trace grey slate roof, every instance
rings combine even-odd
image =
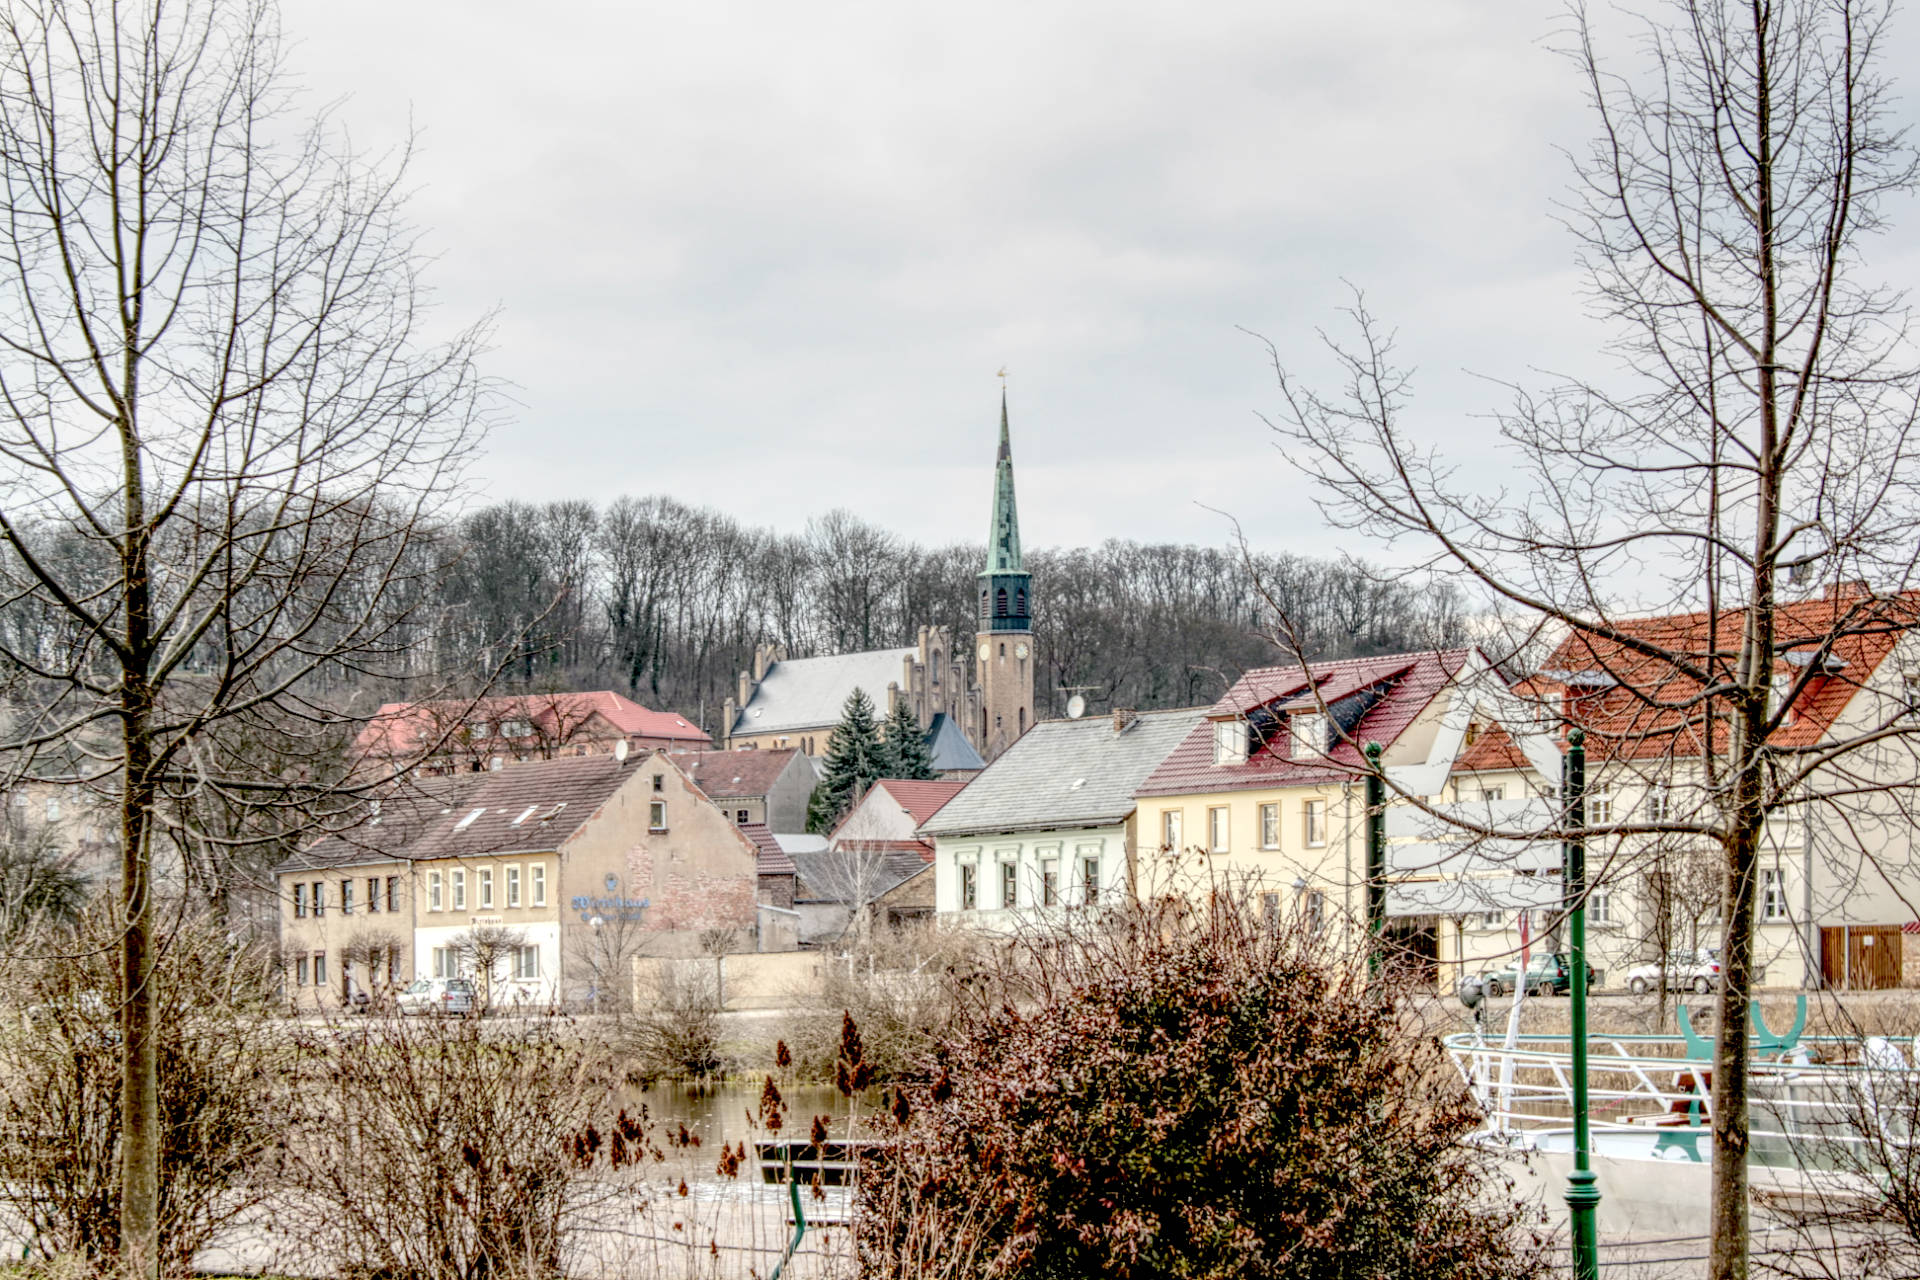
[[[985,768],[985,761],[964,735],[958,722],[945,712],[939,712],[933,718],[927,733],[933,768],[936,772],[976,771]]]
[[[917,649],[906,647],[822,657],[782,660],[769,667],[747,704],[738,711],[730,732],[743,735],[830,727],[840,721],[843,704],[855,687],[864,689],[875,708],[876,719],[887,716],[887,686],[902,682],[906,657],[917,657]]]
[[[798,872],[795,902],[849,902],[859,896],[870,902],[931,866],[916,852],[907,851],[865,852],[822,851],[791,854],[792,860]]]
[[[923,836],[951,836],[1108,825],[1122,821],[1135,809],[1134,791],[1205,716],[1206,707],[1140,713],[1123,731],[1115,733],[1112,717],[1043,721],[1034,726],[918,829]]]

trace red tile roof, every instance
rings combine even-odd
[[[754,823],[738,825],[737,830],[746,837],[756,847],[758,858],[758,872],[760,876],[796,874],[796,867],[791,857],[780,845],[769,828],[764,824]]]
[[[496,728],[501,720],[524,718],[532,721],[539,733],[559,742],[593,739],[611,734],[650,741],[710,745],[711,737],[677,713],[653,711],[611,691],[495,695],[479,699],[389,703],[381,706],[356,737],[356,751],[363,755],[406,758],[420,753],[461,722],[485,721]],[[606,728],[596,731],[596,721]]]
[[[1214,765],[1213,724],[1205,719],[1193,729],[1135,793],[1139,796],[1216,792],[1308,784],[1351,777],[1363,764],[1357,743],[1376,741],[1389,747],[1467,662],[1471,650],[1458,649],[1326,662],[1255,669],[1246,673],[1208,713],[1212,719],[1231,717],[1293,701],[1309,689],[1309,676],[1333,700],[1380,685],[1384,694],[1354,725],[1347,740],[1338,741],[1323,759],[1290,760],[1291,732],[1286,721],[1240,765]]]
[[[686,752],[670,751],[670,758],[711,798],[764,797],[798,753],[795,749],[717,751]]]
[[[1712,679],[1731,679],[1738,666],[1744,614],[1701,612],[1632,620],[1616,625],[1622,634],[1666,651],[1670,657],[1643,653],[1618,640],[1578,632],[1561,643],[1536,679],[1555,704],[1555,714],[1587,729],[1589,755],[1616,758],[1688,757],[1724,749],[1725,720],[1704,723],[1700,681],[1678,668],[1682,663],[1708,672]],[[1823,598],[1785,603],[1778,609],[1773,676],[1801,678],[1824,645],[1834,668],[1810,676],[1792,707],[1792,715],[1770,737],[1771,745],[1800,748],[1823,741],[1856,692],[1867,683],[1903,635],[1920,622],[1920,592],[1879,599],[1858,590],[1831,592]]]
[[[968,784],[964,781],[939,780],[929,781],[894,779],[880,779],[874,785],[884,789],[912,818],[916,827],[925,822]]]

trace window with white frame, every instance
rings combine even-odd
[[[1225,806],[1215,806],[1208,809],[1209,852],[1225,855],[1229,850],[1229,808]]]
[[[1017,883],[1018,879],[1018,863],[1011,861],[1004,861],[999,864],[1000,880],[1000,906],[1004,909],[1011,909],[1018,905]]]
[[[312,908],[313,916],[319,918],[324,915],[325,907],[324,881],[314,881],[311,886]]]
[[[1280,848],[1280,805],[1276,802],[1261,805],[1259,811],[1260,816],[1261,848],[1267,850],[1274,850]]]
[[[537,908],[547,906],[547,867],[543,864],[535,864],[530,869],[532,906]]]
[[[1168,809],[1162,813],[1162,849],[1177,852],[1182,849],[1182,823],[1183,811],[1178,809]]]
[[[1604,825],[1613,822],[1613,807],[1610,783],[1595,783],[1588,787],[1586,795],[1586,820],[1589,825]]]
[[[1504,800],[1505,789],[1503,785],[1480,787],[1480,799],[1484,802],[1498,802]]]
[[[369,913],[378,913],[380,909],[380,877],[367,877],[367,906]]]
[[[463,911],[467,908],[466,877],[464,869],[454,869],[449,873],[450,879],[451,909],[455,911]]]
[[[301,955],[295,958],[295,985],[302,987],[309,985],[309,961],[307,956]]]
[[[303,882],[294,883],[292,900],[293,906],[293,914],[295,918],[305,918],[307,914],[307,885]]]
[[[663,832],[668,830],[667,814],[667,802],[663,799],[650,800],[649,817],[649,830],[656,832]]]
[[[1783,872],[1776,868],[1762,869],[1761,900],[1761,920],[1769,922],[1785,921],[1789,915],[1786,887]]]
[[[343,879],[340,884],[340,909],[342,915],[351,915],[353,911],[353,895],[354,883],[352,879]]]
[[[1303,842],[1308,847],[1324,847],[1327,842],[1326,817],[1326,801],[1317,799],[1304,801],[1302,806],[1303,828]]]
[[[1610,890],[1596,889],[1589,893],[1586,905],[1587,920],[1594,925],[1609,925],[1613,923],[1613,917],[1611,901],[1612,896]]]
[[[399,876],[387,876],[385,883],[385,893],[386,911],[392,913],[397,911]]]
[[[1324,754],[1329,740],[1327,716],[1317,713],[1297,713],[1290,718],[1290,735],[1289,754],[1292,759],[1311,759]]]
[[[476,872],[479,907],[483,909],[492,909],[494,905],[494,877],[492,868],[481,868]]]
[[[1665,822],[1671,820],[1672,812],[1671,790],[1666,783],[1657,783],[1649,786],[1647,793],[1647,819],[1651,822]]]
[[[1100,877],[1101,867],[1100,860],[1096,855],[1081,858],[1081,875],[1084,906],[1093,906],[1097,904],[1100,890]]]
[[[1269,931],[1277,930],[1280,920],[1280,895],[1276,892],[1262,892],[1261,897],[1261,920],[1263,927]]]
[[[1311,935],[1318,936],[1324,931],[1326,915],[1326,894],[1320,890],[1308,890],[1305,895],[1304,912],[1308,930]]]
[[[438,912],[444,910],[443,893],[443,873],[437,870],[427,872],[427,911]]]
[[[1059,905],[1059,864],[1057,859],[1045,859],[1041,865],[1041,906],[1046,907],[1054,907]]]
[[[977,869],[973,864],[963,863],[958,866],[960,910],[975,910],[977,905]]]
[[[327,955],[324,951],[313,954],[313,981],[315,986],[325,986],[327,982]]]
[[[537,979],[540,975],[539,946],[527,945],[514,948],[513,956],[513,978],[521,980]]]
[[[443,979],[458,977],[458,956],[453,948],[439,947],[432,950],[433,977]]]
[[[521,868],[515,864],[504,867],[505,891],[505,906],[512,910],[521,906]]]
[[[50,822],[59,820],[61,813],[61,803],[58,795],[49,795],[45,802],[45,819]]]
[[[1482,927],[1488,929],[1497,929],[1504,926],[1506,917],[1504,912],[1499,910],[1489,910],[1482,913],[1480,922]]]
[[[1243,719],[1214,721],[1214,765],[1219,766],[1242,764],[1247,760],[1249,742],[1248,725]]]

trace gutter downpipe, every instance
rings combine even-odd
[[[1805,801],[1802,820],[1803,834],[1803,915],[1805,935],[1804,942],[1806,961],[1802,985],[1803,989],[1817,989],[1823,982],[1822,961],[1818,924],[1814,917],[1814,848],[1813,827],[1815,816],[1814,807],[1810,799]]]
[[[1353,832],[1352,813],[1353,781],[1349,778],[1342,781],[1343,817],[1343,849],[1344,863],[1342,911],[1344,918],[1350,922],[1353,918],[1351,897],[1354,883],[1353,870]]]

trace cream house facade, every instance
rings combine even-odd
[[[278,868],[282,948],[289,999],[296,1007],[337,1007],[358,991],[377,995],[417,978],[480,976],[494,1005],[541,1006],[580,999],[608,971],[600,952],[614,943],[656,955],[697,954],[711,949],[750,950],[755,946],[767,855],[747,830],[712,802],[665,751],[563,758],[444,779],[385,798],[361,826],[319,842]],[[491,978],[473,971],[490,960]]]
[[[1383,767],[1424,796],[1438,792],[1463,738],[1474,686],[1498,679],[1482,655],[1463,649],[1258,669],[1245,673],[1136,790],[1141,843],[1139,893],[1183,897],[1200,904],[1220,894],[1233,894],[1267,919],[1300,918],[1350,944],[1363,936],[1366,904],[1366,813],[1364,744],[1379,742]],[[1396,883],[1388,897],[1388,935],[1430,967],[1459,945],[1446,921],[1423,898]],[[1393,880],[1437,881],[1454,876],[1450,867],[1393,876]]]
[[[1784,653],[1776,663],[1776,691],[1795,696],[1770,741],[1813,758],[1829,743],[1880,739],[1812,775],[1806,802],[1778,809],[1765,825],[1754,893],[1757,982],[1771,988],[1920,986],[1920,975],[1901,963],[1901,932],[1920,902],[1920,860],[1913,825],[1920,756],[1900,727],[1913,721],[1920,680],[1920,644],[1904,602],[1895,599],[1888,625],[1862,628],[1825,646],[1792,647],[1796,633],[1827,636],[1847,600],[1830,595],[1783,609]],[[1709,838],[1623,834],[1589,840],[1589,946],[1608,986],[1619,986],[1628,967],[1654,961],[1663,951],[1718,947],[1721,933],[1721,853]],[[1534,681],[1529,691],[1536,705],[1591,724],[1585,820],[1590,827],[1660,823],[1712,816],[1706,760],[1700,750],[1676,750],[1667,731],[1609,730],[1620,718],[1604,701],[1622,682],[1601,645],[1567,643],[1546,664],[1555,677]],[[1457,801],[1499,804],[1551,793],[1558,783],[1517,750],[1505,726],[1490,723],[1461,756],[1448,785]],[[1518,910],[1488,911],[1471,924],[1475,952],[1484,955],[1510,953],[1518,944]],[[1673,633],[1699,625],[1692,614],[1637,622]]]
[[[941,925],[1003,931],[1043,924],[1066,913],[1132,901],[1136,892],[1136,854],[1141,836],[1132,791],[1199,722],[1202,709],[1144,712],[1119,711],[1108,717],[1040,722],[920,825],[920,837],[934,842],[934,916]]]

